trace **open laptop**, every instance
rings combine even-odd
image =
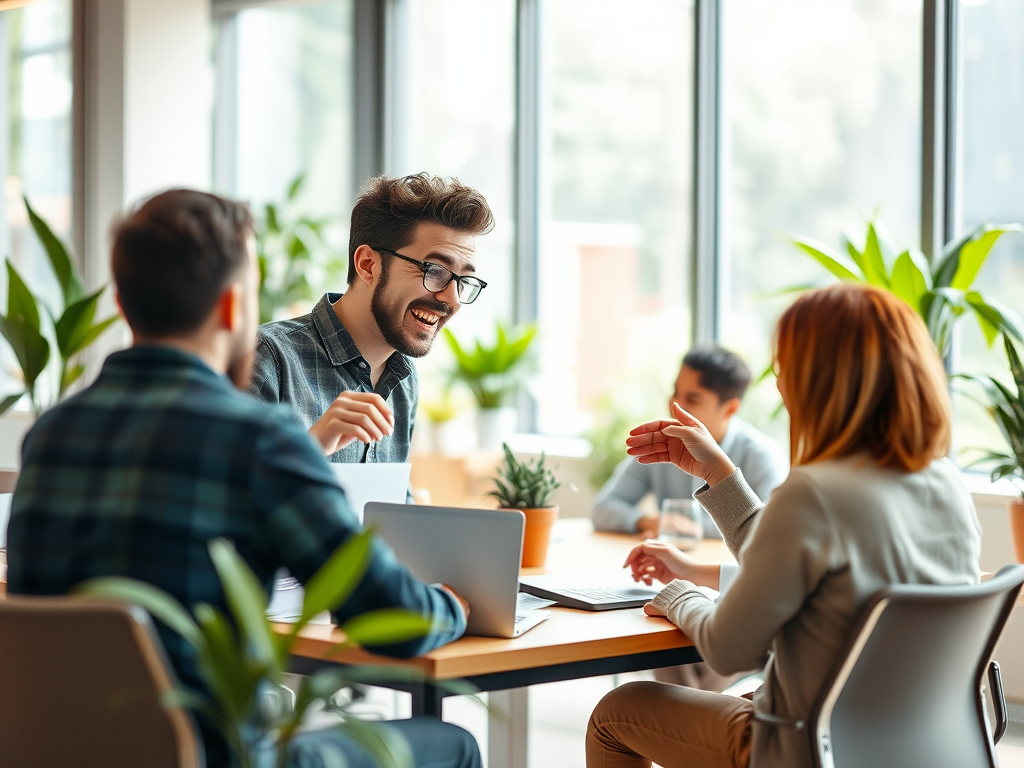
[[[518,605],[518,582],[525,518],[519,511],[489,510],[403,505],[372,502],[366,505],[364,523],[375,531],[394,551],[398,559],[409,568],[416,577],[425,582],[447,584],[470,604],[467,634],[507,638],[516,637],[546,619],[550,613],[542,610],[519,610]]]
[[[634,583],[627,577],[623,579],[612,577],[605,573],[590,575],[551,575],[523,576],[520,580],[521,592],[552,601],[561,606],[588,611],[601,611],[641,607],[655,597],[661,589]]]
[[[345,491],[350,508],[362,522],[365,505],[371,501],[389,502],[403,505],[407,498],[411,469],[411,463],[332,463],[331,467],[338,482]],[[294,621],[299,618],[304,594],[303,586],[284,569],[280,569],[276,577],[274,589],[267,612],[270,618],[277,621]],[[329,621],[328,617],[322,617],[321,621]]]
[[[365,505],[372,501],[399,504],[406,504],[411,470],[411,463],[332,463],[331,467],[338,482],[345,491],[351,508],[362,522]]]

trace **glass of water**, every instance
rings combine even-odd
[[[699,503],[692,499],[663,499],[659,519],[659,534],[658,539],[674,545],[682,550],[690,550],[703,540],[703,520],[702,513]]]

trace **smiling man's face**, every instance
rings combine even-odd
[[[421,357],[429,352],[440,330],[459,308],[456,281],[452,281],[443,291],[432,293],[423,286],[423,271],[416,265],[383,253],[381,257],[383,266],[380,279],[374,290],[371,305],[374,317],[386,342],[394,349],[411,357]],[[397,250],[403,256],[422,262],[430,262],[445,267],[460,276],[474,275],[475,236],[431,222],[422,222],[417,225],[413,242]]]

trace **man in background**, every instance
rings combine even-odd
[[[717,345],[700,345],[685,354],[669,403],[676,402],[704,424],[761,499],[767,501],[773,489],[779,486],[788,475],[789,465],[781,448],[776,442],[736,416],[751,379],[750,370],[736,355]],[[658,532],[658,516],[646,514],[637,506],[646,495],[653,494],[659,507],[664,499],[690,499],[703,483],[670,464],[641,464],[628,456],[619,465],[595,499],[592,517],[596,530],[638,533],[646,537],[656,537]],[[747,673],[722,677],[703,662],[655,670],[657,680],[720,692]],[[704,536],[721,538],[721,534],[710,515],[702,509]],[[726,589],[734,569],[722,567],[721,590]]]
[[[237,391],[249,383],[256,341],[258,277],[250,214],[243,205],[204,193],[179,189],[154,196],[115,227],[112,266],[118,303],[134,337],[132,348],[110,354],[94,384],[40,416],[26,437],[8,532],[8,588],[12,594],[59,595],[91,577],[124,576],[154,584],[187,606],[205,603],[231,615],[207,546],[211,538],[229,538],[269,594],[277,568],[286,567],[299,581],[307,581],[360,526],[320,450],[286,410],[268,407]],[[358,588],[334,613],[339,622],[376,608],[404,608],[433,618],[434,630],[426,637],[375,651],[395,656],[414,656],[455,639],[465,630],[467,608],[449,589],[419,583],[383,543],[375,539],[369,565]],[[418,765],[479,768],[479,750],[470,734],[439,721],[409,720],[392,724],[410,743]],[[342,753],[349,768],[366,768],[376,764],[363,748],[335,731],[319,731],[301,735],[291,764],[303,761],[304,749],[328,744]],[[159,622],[160,636],[179,679],[190,689],[205,690],[192,647]],[[208,766],[228,765],[227,745],[209,722],[198,719]]]
[[[492,230],[494,218],[482,194],[453,180],[421,174],[401,178],[375,177],[369,180],[352,211],[349,246],[348,287],[344,294],[327,293],[307,316],[265,324],[259,331],[254,374],[248,391],[268,403],[289,403],[298,422],[308,429],[332,462],[407,462],[418,396],[417,378],[411,359],[427,355],[443,325],[465,304],[472,303],[487,284],[475,276],[476,237]]]
[[[701,345],[693,348],[683,359],[670,402],[677,402],[706,426],[761,499],[767,501],[771,493],[788,475],[789,465],[781,448],[775,441],[736,416],[751,379],[750,370],[736,355],[717,345]],[[616,468],[612,476],[595,498],[592,516],[595,530],[637,533],[652,537],[658,534],[658,518],[642,511],[638,505],[645,496],[653,494],[659,507],[664,499],[689,499],[702,483],[671,464],[641,464],[628,456]],[[704,511],[705,536],[720,537],[717,527],[709,515]]]

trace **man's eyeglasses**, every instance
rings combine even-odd
[[[454,280],[457,285],[457,294],[461,304],[470,304],[474,302],[482,290],[487,286],[486,282],[472,276],[460,276],[443,266],[430,262],[422,262],[387,249],[373,248],[377,252],[387,254],[413,264],[420,268],[423,274],[423,285],[425,289],[433,293],[442,292]]]

